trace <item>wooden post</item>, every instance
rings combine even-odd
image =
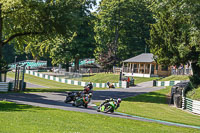
[[[145,68],[146,66],[144,62],[144,64],[144,75],[145,73]]]

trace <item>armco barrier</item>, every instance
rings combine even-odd
[[[183,81],[158,81],[154,80],[153,82],[153,86],[171,86],[176,85],[176,84],[181,82],[185,82],[187,80]]]
[[[26,70],[26,74],[28,74],[42,78],[43,78],[59,82],[69,84],[75,85],[86,86],[88,83],[89,85],[89,82],[75,81],[76,80],[65,79],[57,77],[52,76],[45,74],[40,73],[29,70]],[[107,84],[105,83],[92,83],[93,85],[93,87],[102,88],[107,88]],[[114,87],[122,87],[122,85],[119,81],[119,83],[112,83],[116,86]]]
[[[184,97],[182,97],[182,109],[184,109],[188,110],[188,111],[193,113],[198,114],[200,115],[200,101],[194,100]]]
[[[9,88],[9,83],[7,82],[0,82],[0,92],[7,92]]]

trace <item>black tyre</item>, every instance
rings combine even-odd
[[[103,111],[104,113],[113,112],[112,104],[111,106],[108,102],[108,104],[105,104],[105,110]]]
[[[179,94],[175,94],[174,97],[174,104],[177,108],[181,108],[182,106],[182,96]]]
[[[71,97],[66,97],[66,100],[63,102],[67,103],[72,101]]]
[[[87,108],[88,106],[88,104],[84,104],[84,107]]]

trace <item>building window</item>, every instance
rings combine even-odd
[[[163,71],[168,71],[168,66],[162,66],[161,69]]]
[[[158,70],[158,64],[156,64],[156,70]]]

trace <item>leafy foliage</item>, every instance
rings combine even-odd
[[[111,61],[107,64],[111,64],[114,65],[125,59],[129,58],[140,53],[142,53],[145,51],[146,39],[149,39],[149,24],[153,23],[154,21],[151,11],[146,7],[148,6],[146,2],[142,0],[102,0],[100,4],[100,6],[96,15],[97,19],[95,23],[95,27],[94,29],[96,33],[95,38],[97,43],[97,47],[95,51],[95,55],[99,60],[100,63],[101,61],[100,57],[106,53],[108,55],[111,47],[112,49],[113,61]]]
[[[199,13],[200,3],[195,0],[191,1],[185,0],[180,1],[176,0],[163,0],[161,1],[154,1],[152,4],[152,9],[154,13],[156,19],[156,23],[151,25],[151,38],[149,42],[150,47],[152,52],[155,56],[158,63],[168,65],[174,65],[185,64],[191,61],[194,75],[200,76],[200,51],[199,47],[200,43],[200,28]],[[200,82],[196,83],[197,86]]]

